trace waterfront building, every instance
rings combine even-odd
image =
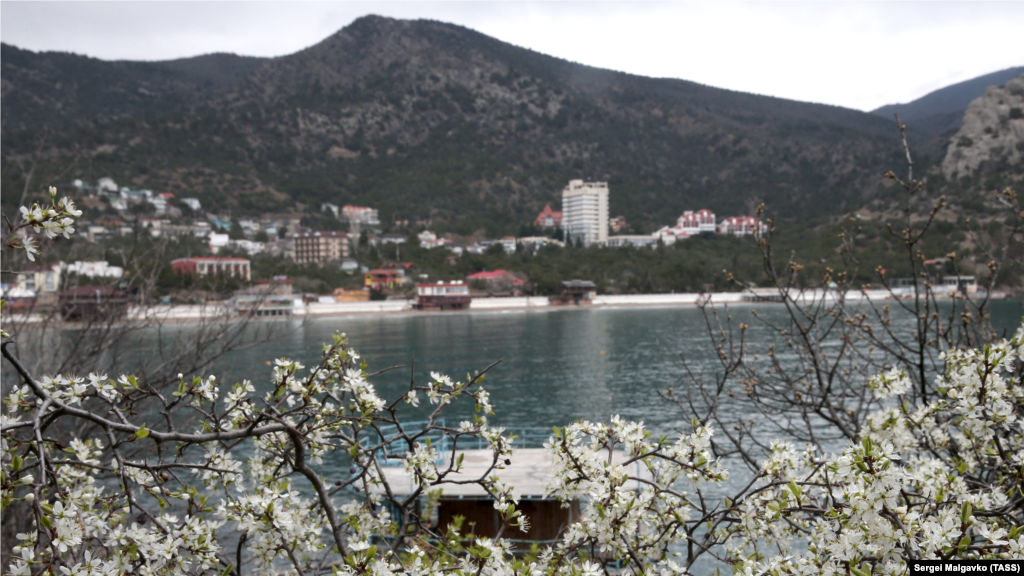
[[[337,288],[332,292],[335,302],[362,302],[369,301],[370,296],[370,292],[366,290],[350,290],[342,288]]]
[[[402,270],[394,269],[375,269],[367,272],[364,276],[364,287],[375,290],[382,290],[386,288],[393,288],[402,282],[402,278],[404,274]]]
[[[416,479],[405,467],[405,454],[392,452],[381,458],[381,474],[394,495],[405,498],[419,493],[420,507],[430,511],[430,522],[436,525],[437,533],[444,534],[457,517],[462,517],[464,526],[472,526],[474,538],[496,538],[501,532],[503,525],[492,495],[471,480],[485,476],[497,476],[502,483],[513,487],[520,498],[517,508],[529,521],[526,533],[518,533],[511,543],[518,552],[528,550],[532,544],[555,543],[566,527],[579,519],[585,504],[575,499],[566,505],[548,493],[546,485],[556,470],[554,457],[543,446],[551,437],[551,428],[520,428],[515,430],[514,455],[495,470],[493,452],[482,442],[460,440],[456,448],[450,437],[437,434],[429,436],[430,446],[436,450],[438,466],[444,467],[448,462],[457,461],[461,464],[458,470],[430,489],[439,492],[437,497],[424,495]],[[651,475],[633,464],[629,469],[633,478],[623,481],[622,490],[639,491],[641,484],[636,478],[649,479]],[[617,446],[608,455],[610,465],[629,467],[629,453]],[[378,442],[396,432],[389,427],[378,432],[379,438],[372,433],[366,442]],[[383,496],[384,489],[378,484],[369,489]],[[398,512],[391,508],[392,518]]]
[[[294,260],[298,263],[322,263],[339,260],[349,256],[348,236],[345,232],[331,231],[316,231],[318,232],[297,233],[292,236],[294,247]]]
[[[221,274],[241,278],[246,281],[250,281],[250,263],[248,259],[229,257],[190,257],[173,260],[171,264],[173,270],[180,275],[193,274],[204,276],[211,274]]]
[[[584,246],[607,240],[609,213],[608,206],[609,190],[606,182],[585,182],[581,180],[571,180],[562,195],[562,222],[567,242],[581,240]]]
[[[442,281],[433,283],[416,283],[417,297],[415,308],[419,310],[430,309],[442,310],[451,309],[468,309],[471,301],[468,283],[460,281],[452,281],[448,283]]]
[[[77,286],[60,293],[59,298],[60,316],[66,321],[98,321],[122,318],[127,313],[128,301],[126,293],[113,287],[107,286]]]
[[[566,303],[571,300],[574,304],[579,305],[581,301],[586,304],[590,304],[593,299],[596,295],[596,286],[594,282],[585,280],[574,279],[562,282],[563,288],[562,294],[558,300],[562,303]],[[554,299],[551,303],[555,303]]]

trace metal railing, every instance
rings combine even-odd
[[[440,464],[448,460],[453,450],[466,450],[487,449],[490,444],[486,439],[477,435],[460,435],[457,440],[454,433],[439,429],[420,435],[427,425],[427,421],[414,421],[402,425],[402,430],[410,437],[417,436],[416,442],[427,443],[438,452],[436,462]],[[505,428],[503,434],[511,439],[510,443],[513,449],[522,449],[541,448],[552,435],[552,429],[540,427]],[[412,447],[406,442],[398,441],[382,447],[376,451],[377,458],[381,465],[386,467],[401,466]],[[383,445],[386,440],[399,434],[399,427],[392,425],[379,427],[379,434],[376,430],[360,439],[360,445],[364,450],[375,445]],[[436,426],[445,427],[444,420],[435,422]]]

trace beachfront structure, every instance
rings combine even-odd
[[[381,473],[393,495],[404,498],[418,491],[420,510],[429,517],[436,533],[445,534],[457,515],[463,517],[463,529],[471,529],[475,538],[495,538],[503,525],[493,497],[480,486],[470,482],[481,477],[497,476],[502,483],[512,486],[520,498],[517,508],[528,519],[528,532],[517,532],[511,542],[519,551],[528,549],[532,543],[542,544],[555,542],[566,528],[580,519],[583,503],[573,500],[567,506],[548,494],[546,487],[556,471],[553,455],[542,444],[550,438],[550,428],[536,429],[515,429],[514,454],[495,469],[494,454],[484,442],[460,439],[456,448],[450,438],[437,435],[430,438],[431,445],[437,452],[437,463],[442,468],[452,461],[461,462],[457,472],[449,475],[444,481],[429,487],[440,492],[434,509],[415,477],[404,466],[403,454],[388,454],[394,457],[381,459]],[[610,465],[624,466],[631,476],[647,479],[651,476],[637,464],[627,464],[630,456],[624,449],[611,450]],[[640,481],[628,478],[621,487],[625,490],[636,491],[641,489]],[[371,490],[383,495],[384,489],[381,485],[371,485]],[[381,431],[381,439],[393,432],[389,427]],[[378,440],[371,433],[366,442]],[[398,510],[390,510],[395,518]]]
[[[580,240],[586,246],[607,240],[608,230],[609,210],[608,206],[609,190],[606,182],[585,182],[581,180],[571,180],[562,193],[562,223],[566,239],[574,242]]]
[[[345,232],[331,231],[316,231],[318,232],[296,233],[292,236],[295,263],[322,263],[339,260],[349,256],[348,236]]]
[[[562,282],[563,290],[561,297],[559,299],[562,303],[566,303],[571,300],[575,305],[579,305],[581,301],[587,304],[591,303],[596,294],[596,286],[594,282],[585,280],[574,279]]]
[[[297,296],[286,294],[265,293],[267,294],[247,294],[234,296],[229,300],[228,305],[237,316],[254,316],[258,317],[273,316],[293,316],[296,305]],[[301,299],[298,300],[301,305]]]
[[[759,237],[767,232],[767,225],[752,216],[739,216],[724,219],[718,226],[718,230],[719,234],[729,234],[737,236],[752,235]]]
[[[242,278],[245,282],[250,280],[250,263],[248,259],[229,257],[190,257],[173,260],[171,264],[173,270],[180,275],[193,274],[204,276],[211,274],[219,274]]]
[[[534,226],[541,228],[557,228],[561,227],[563,213],[560,211],[555,211],[551,208],[550,204],[546,204],[543,210],[538,215],[534,222]]]
[[[442,281],[434,283],[416,283],[417,297],[415,308],[419,310],[430,309],[444,310],[449,309],[468,309],[471,301],[468,284],[461,281],[452,281],[448,283]]]
[[[60,316],[66,321],[98,321],[122,318],[127,313],[128,301],[126,293],[113,287],[107,286],[77,286],[60,293],[59,298]]]
[[[395,269],[374,269],[365,273],[364,278],[364,287],[370,289],[379,291],[388,288],[393,288],[402,282],[403,271]]]

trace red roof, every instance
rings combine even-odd
[[[563,212],[559,211],[553,211],[548,203],[537,217],[534,224],[537,226],[543,226],[546,218],[550,217],[556,226],[560,226],[561,224]]]
[[[483,271],[467,276],[467,280],[493,280],[510,279],[513,285],[523,285],[524,281],[511,273],[502,269],[499,269],[491,272]]]
[[[499,279],[504,278],[507,273],[504,269],[500,269],[490,272],[484,271],[469,275],[467,277],[468,280],[474,280],[483,279],[481,280]]]

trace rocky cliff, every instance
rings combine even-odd
[[[994,86],[987,89],[984,95],[971,102],[964,116],[961,127],[951,140],[941,166],[944,174],[948,179],[958,179],[970,176],[983,176],[997,172],[1002,175],[1014,175],[1019,179],[1024,151],[1024,74],[1009,81],[1004,86]]]

